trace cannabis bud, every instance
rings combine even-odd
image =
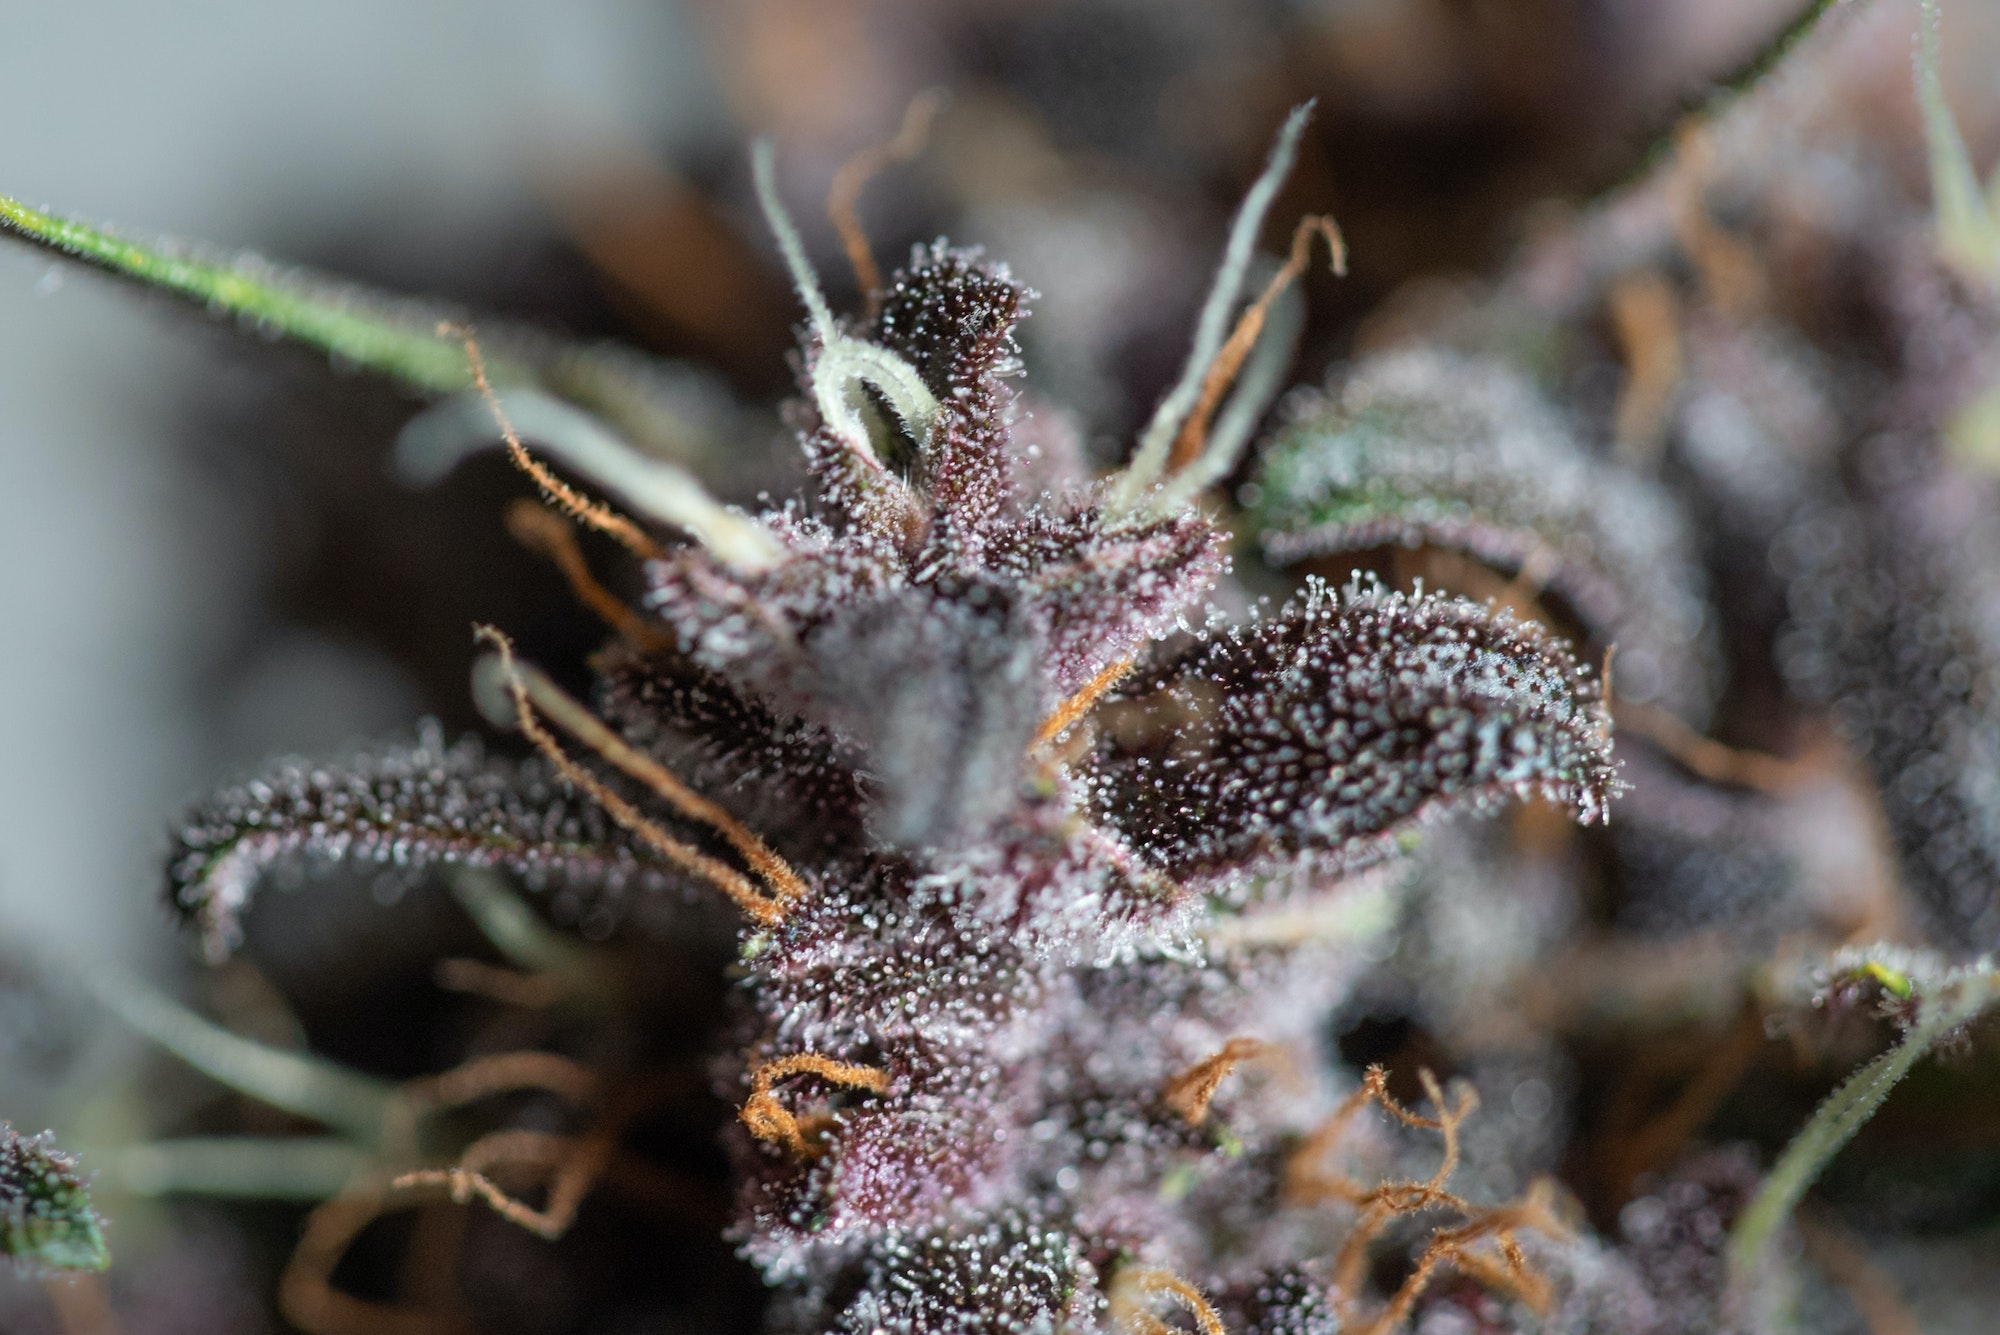
[[[87,1187],[75,1160],[55,1148],[51,1132],[28,1138],[20,1135],[8,1124],[0,1121],[0,1252],[16,1261],[67,1270],[100,1271],[108,1267],[111,1258],[102,1234],[102,1222],[91,1205]]]
[[[438,872],[505,962],[438,960],[437,984],[479,998],[423,1034],[459,1064],[397,1083],[229,1032],[165,1000],[92,985],[118,1014],[218,1081],[327,1129],[325,1137],[194,1137],[116,1166],[123,1182],[315,1198],[277,1299],[301,1330],[628,1327],[630,1292],[587,1282],[602,1237],[659,1259],[621,1206],[666,1204],[684,1245],[734,1248],[740,1316],[777,1335],[1389,1335],[1390,1331],[1767,1331],[1814,1323],[1777,1243],[1803,1196],[1908,1070],[2000,1003],[1990,949],[2000,920],[2000,618],[1981,579],[2000,557],[1990,474],[2000,439],[2000,186],[1981,186],[1943,100],[1932,4],[1915,65],[1938,207],[1922,229],[1891,164],[1791,152],[1742,91],[1832,4],[1814,3],[1718,95],[1657,170],[1539,238],[1489,284],[1388,314],[1324,380],[1273,405],[1299,329],[1290,288],[1321,244],[1345,264],[1333,221],[1308,217],[1272,262],[1253,253],[1305,120],[1295,112],[1236,216],[1184,366],[1116,471],[1096,474],[1056,409],[1024,393],[1017,335],[1038,297],[980,250],[925,243],[883,277],[853,216],[859,181],[902,147],[860,154],[828,205],[859,280],[854,314],[829,306],[759,146],[752,176],[805,312],[785,416],[809,475],[800,495],[730,506],[701,481],[676,405],[641,360],[375,297],[256,262],[128,241],[0,199],[0,227],[306,342],[444,401],[404,431],[400,462],[432,475],[492,436],[540,492],[506,517],[611,630],[577,699],[494,626],[474,627],[473,698],[507,743],[447,738],[436,724],[329,762],[286,759],[206,800],[179,829],[166,880],[214,959],[237,949],[255,896],[305,867],[368,866],[389,883]],[[1914,1172],[1882,1145],[1797,1228],[1801,1251],[1881,1327],[1908,1323],[1829,1223],[1858,1191],[1871,1218],[1933,1219],[1978,1199],[1977,1147],[1936,1097],[1884,1144],[1961,1147]],[[49,1264],[103,1265],[102,1238],[69,1160],[5,1132],[7,1248]],[[382,1215],[450,1203],[449,1244],[482,1279],[420,1311],[365,1300]],[[1867,1036],[1866,1002],[1898,1032],[1809,1114],[1805,1099]],[[1958,954],[1860,942],[1909,908]],[[630,555],[616,595],[591,573],[578,524]],[[1761,1134],[1795,1115],[1803,1129],[1773,1160],[1701,1138]],[[544,1320],[507,1312],[494,1256],[519,1294],[574,1285]],[[1785,964],[1813,940],[1851,942],[1825,967]],[[1615,830],[1572,840],[1555,822],[1599,823],[1624,793]],[[1699,926],[1698,950],[1661,952],[1661,929]],[[1502,827],[1472,819],[1524,800],[1539,808]],[[1611,759],[1613,672],[1627,758]],[[441,1254],[427,1220],[411,1262]],[[1513,1095],[1477,1121],[1479,1089]]]
[[[1215,318],[1129,469],[1107,480],[1018,443],[1016,328],[1033,294],[975,250],[920,245],[853,322],[829,312],[773,191],[767,156],[758,163],[767,203],[809,309],[796,422],[814,494],[752,515],[722,508],[687,486],[648,513],[695,534],[683,547],[571,490],[509,440],[556,506],[622,540],[645,561],[643,606],[606,611],[621,633],[602,655],[596,712],[562,692],[489,627],[482,681],[540,753],[522,764],[435,737],[333,768],[289,763],[219,796],[187,824],[172,863],[173,897],[227,950],[256,880],[275,864],[337,860],[495,866],[584,895],[719,890],[744,912],[737,1044],[722,1085],[742,1111],[735,1137],[741,1250],[784,1292],[772,1321],[783,1331],[1078,1330],[1151,1321],[1155,1303],[1175,1302],[1208,1323],[1223,1309],[1269,1330],[1331,1330],[1334,1294],[1302,1267],[1301,1220],[1354,1199],[1286,1163],[1304,1132],[1334,1111],[1330,1091],[1264,1077],[1318,1069],[1313,1006],[1352,974],[1341,947],[1259,932],[1267,916],[1333,900],[1439,813],[1537,796],[1585,821],[1600,820],[1617,785],[1599,686],[1558,640],[1487,605],[1309,579],[1294,600],[1219,627],[1206,602],[1228,565],[1226,531],[1200,507],[1198,479],[1228,471],[1204,420],[1245,349],[1223,347]],[[1531,1284],[1512,1234],[1526,1215],[1486,1227],[1505,1246],[1486,1269]],[[1211,305],[1226,318],[1245,257],[1236,255]],[[611,478],[627,502],[666,493]],[[1254,199],[1237,231],[1253,236],[1263,203]],[[1282,172],[1296,118],[1271,166]]]

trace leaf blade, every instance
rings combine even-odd
[[[1259,868],[1297,857],[1303,867],[1343,875],[1387,856],[1410,830],[1446,808],[1484,809],[1505,797],[1539,793],[1586,822],[1601,819],[1617,784],[1609,728],[1596,685],[1559,642],[1482,606],[1434,595],[1414,599],[1356,582],[1337,594],[1313,580],[1304,597],[1260,624],[1203,642],[1121,687],[1126,724],[1113,720],[1093,762],[1089,781],[1098,811],[1175,878],[1233,883]]]

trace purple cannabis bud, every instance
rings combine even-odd
[[[1633,182],[1540,225],[1505,270],[1449,281],[1372,240],[1440,202],[1424,187],[1383,211],[1350,194],[1366,288],[1418,278],[1379,308],[1305,320],[1303,283],[1323,247],[1343,275],[1347,243],[1330,216],[1300,219],[1287,258],[1257,254],[1311,108],[1294,111],[1235,217],[1182,364],[1114,471],[1093,473],[1080,425],[1024,386],[1023,322],[1041,299],[980,249],[922,243],[885,280],[853,207],[867,172],[914,149],[934,101],[838,173],[829,206],[861,291],[853,314],[832,309],[780,198],[771,146],[752,151],[751,177],[804,310],[784,406],[806,480],[779,498],[747,414],[707,412],[658,364],[354,295],[248,263],[134,241],[0,199],[0,227],[299,339],[439,399],[398,440],[407,473],[435,478],[494,434],[537,492],[506,516],[611,632],[588,662],[544,672],[497,626],[474,627],[473,697],[505,742],[447,741],[435,726],[322,763],[282,758],[194,811],[168,861],[168,893],[218,957],[250,935],[325,1052],[369,1052],[368,1074],[103,986],[99,998],[197,1069],[332,1135],[165,1142],[124,1165],[170,1189],[321,1194],[277,1287],[283,1315],[301,1330],[698,1325],[808,1335],[1346,1335],[1745,1331],[1904,1320],[1896,1288],[1939,1303],[1928,1246],[1896,1246],[1873,1278],[1837,1221],[1983,1217],[1981,1148],[1944,1092],[1977,1078],[1939,1067],[1874,1136],[1854,1135],[1895,1083],[2000,998],[1992,963],[1859,942],[1929,926],[1967,955],[2000,941],[2000,424],[2000,221],[1945,104],[1932,0],[1915,72],[1935,187],[1924,205],[1876,115],[1879,52],[1819,72],[1853,107],[1748,86],[1834,3],[1813,0]],[[1035,366],[1096,392],[1113,344],[1147,368],[1192,214],[1164,218],[1211,170],[1136,208],[1101,208],[1097,182],[1035,168],[1061,196],[1002,225],[1066,301]],[[305,936],[272,915],[319,913],[258,891],[336,866],[360,870],[382,897],[441,872],[471,924],[410,913],[451,957],[400,944],[332,1000],[294,968]],[[10,1134],[13,1234],[47,1263],[103,1250],[71,1164]],[[1067,126],[1022,158],[1035,99],[981,98],[956,141],[950,192],[1062,158]],[[1324,15],[1245,28],[1375,52],[1382,42]],[[420,1221],[393,1276],[386,1214],[458,1204],[474,1217]],[[1300,194],[1351,176],[1352,104]],[[375,1007],[416,963],[442,991],[379,1025]],[[1273,413],[1299,348],[1349,359]],[[694,1294],[658,1262],[664,1233],[716,1281]],[[1036,40],[1069,44],[1120,5],[1087,5]],[[990,66],[1006,25],[947,23]],[[1095,100],[1137,76],[1082,61]],[[1608,168],[1593,150],[1528,189]],[[1866,1062],[1811,1110],[1837,1063]],[[1196,116],[1221,145],[1241,118]]]
[[[1848,475],[1821,481],[1796,508],[1771,550],[1771,565],[1787,578],[1789,621],[1777,656],[1795,693],[1828,710],[1877,780],[1903,875],[1933,925],[1948,939],[1975,950],[1991,949],[2000,937],[2000,760],[1995,711],[2000,695],[2000,633],[1987,572],[2000,554],[2000,529],[1992,520],[1996,484],[1989,471],[1972,474],[1948,453],[1950,418],[1991,369],[2000,341],[2000,294],[1959,280],[1915,247],[1899,246],[1885,264],[1877,301],[1890,333],[1877,364],[1897,368],[1896,391],[1873,402]]]
[[[647,560],[643,620],[600,658],[602,722],[505,654],[500,671],[540,760],[504,763],[433,738],[324,769],[293,762],[215,799],[186,829],[172,868],[176,898],[225,943],[257,877],[285,862],[359,859],[414,869],[445,863],[497,866],[602,897],[709,877],[753,916],[741,963],[740,1052],[723,1085],[740,1104],[738,1241],[785,1296],[776,1329],[862,1331],[1086,1329],[1120,1304],[1173,1303],[1212,1318],[1205,1289],[1264,1331],[1327,1329],[1330,1297],[1257,1217],[1285,1212],[1286,1150],[1326,1106],[1273,1092],[1265,1067],[1311,1065],[1310,1008],[1273,1008],[1271,998],[1325,995],[1351,972],[1336,947],[1208,948],[1197,923],[1274,897],[1331,896],[1441,813],[1539,796],[1583,821],[1601,820],[1617,783],[1598,683],[1543,631],[1464,600],[1310,583],[1298,599],[1239,627],[1189,635],[1225,565],[1225,532],[1197,508],[1119,505],[1106,484],[1045,490],[1014,440],[1014,331],[1029,295],[999,267],[939,243],[889,279],[863,332],[816,324],[803,349],[807,399],[794,410],[816,495],[751,519],[780,556],[709,542]],[[1193,1207],[1242,1217],[1243,1252],[1159,1194],[1164,1173]],[[570,758],[542,718],[586,745]],[[1237,1156],[1212,1154],[1224,1124]]]

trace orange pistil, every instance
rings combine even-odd
[[[1104,695],[1131,669],[1135,660],[1129,657],[1117,661],[1104,668],[1079,690],[1060,704],[1039,727],[1030,745],[1030,751],[1038,751],[1052,743],[1087,714]]]
[[[473,381],[500,429],[511,462],[535,482],[549,502],[579,521],[606,534],[643,559],[658,559],[665,554],[638,526],[602,503],[591,500],[559,480],[549,468],[529,454],[503,408],[487,377],[484,360],[472,331],[446,321],[436,328],[440,336],[454,336],[463,340]]]
[[[863,149],[846,160],[835,175],[829,193],[827,212],[838,232],[872,320],[880,306],[882,275],[856,211],[859,197],[865,185],[889,165],[910,161],[923,151],[934,118],[946,100],[942,90],[934,89],[919,93],[908,106],[897,134],[890,141]]]
[[[1256,1039],[1244,1037],[1232,1039],[1218,1052],[1191,1067],[1168,1083],[1162,1100],[1191,1126],[1198,1126],[1207,1116],[1210,1104],[1222,1081],[1242,1062],[1274,1051],[1268,1044]]]
[[[757,1068],[752,1077],[752,1090],[739,1113],[739,1119],[759,1139],[784,1145],[800,1158],[814,1158],[823,1152],[818,1142],[826,1121],[822,1118],[798,1119],[778,1101],[773,1090],[776,1083],[795,1075],[810,1074],[834,1084],[878,1094],[887,1093],[889,1077],[878,1068],[841,1063],[821,1054],[807,1052],[776,1059]]]
[[[1246,308],[1204,378],[1199,400],[1175,440],[1169,457],[1168,472],[1178,471],[1200,457],[1214,413],[1263,330],[1270,308],[1280,294],[1305,272],[1312,238],[1322,236],[1331,252],[1333,272],[1346,274],[1346,248],[1338,226],[1330,217],[1316,215],[1302,218],[1295,231],[1288,259],[1254,303]]]
[[[511,504],[505,514],[509,533],[524,546],[547,557],[565,577],[578,600],[626,640],[644,651],[656,651],[673,647],[672,634],[642,618],[595,579],[576,540],[573,528],[562,516],[524,497]]]
[[[1477,1107],[1477,1095],[1468,1087],[1452,1108],[1446,1105],[1442,1088],[1428,1070],[1419,1072],[1427,1097],[1438,1110],[1437,1118],[1425,1118],[1398,1104],[1387,1092],[1387,1073],[1380,1067],[1370,1067],[1362,1083],[1308,1139],[1287,1165],[1284,1195],[1298,1205],[1334,1200],[1355,1207],[1360,1214],[1334,1261],[1333,1290],[1343,1329],[1353,1328],[1361,1335],[1385,1335],[1400,1325],[1441,1267],[1448,1265],[1484,1285],[1544,1312],[1553,1297],[1548,1281],[1530,1268],[1515,1235],[1524,1228],[1559,1237],[1568,1231],[1555,1214],[1553,1185],[1540,1180],[1519,1201],[1487,1209],[1476,1208],[1446,1188],[1460,1158],[1459,1128]],[[1345,1175],[1324,1170],[1319,1164],[1358,1113],[1372,1102],[1406,1127],[1439,1132],[1445,1145],[1441,1165],[1428,1181],[1391,1182],[1369,1189]],[[1431,1209],[1445,1209],[1462,1216],[1463,1223],[1434,1231],[1411,1272],[1385,1307],[1363,1324],[1358,1308],[1370,1247],[1395,1217]],[[1474,1244],[1491,1239],[1492,1251],[1474,1250]]]
[[[1174,1329],[1145,1308],[1147,1300],[1164,1297],[1174,1300],[1190,1314],[1200,1335],[1226,1335],[1226,1330],[1219,1316],[1197,1288],[1171,1271],[1155,1268],[1123,1270],[1114,1283],[1108,1300],[1113,1329],[1132,1335],[1173,1335]]]
[[[637,753],[569,697],[537,674],[534,693],[545,708],[553,702],[565,729],[579,736],[607,759],[638,778],[669,781],[655,786],[655,791],[685,799],[682,812],[703,820],[711,811],[727,825],[710,820],[725,837],[735,834],[744,846],[757,850],[785,879],[772,881],[773,895],[762,894],[740,871],[670,836],[592,774],[571,760],[537,717],[529,679],[513,659],[511,641],[494,627],[480,626],[475,633],[498,651],[503,678],[514,703],[520,730],[571,784],[597,802],[617,822],[669,861],[716,886],[755,921],[770,927],[783,919],[785,904],[805,891],[796,874],[731,817],[695,795],[656,762]]]

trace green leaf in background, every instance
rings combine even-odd
[[[1545,588],[1562,596],[1598,646],[1618,644],[1621,696],[1664,705],[1692,724],[1706,720],[1720,673],[1712,631],[1703,629],[1705,586],[1687,518],[1659,482],[1587,450],[1552,403],[1526,378],[1498,359],[1411,348],[1380,354],[1350,366],[1331,391],[1301,400],[1267,446],[1245,500],[1267,558],[1277,566],[1382,547],[1425,545],[1470,556],[1539,593]]]

